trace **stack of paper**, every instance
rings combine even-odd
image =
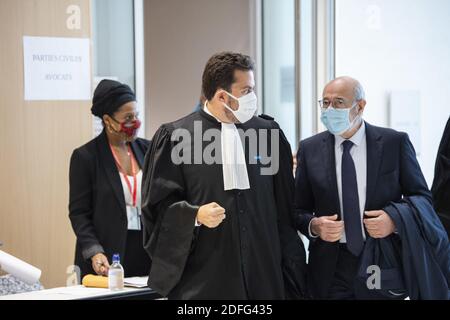
[[[124,281],[124,285],[127,287],[140,288],[144,288],[148,286],[147,284],[148,280],[148,276],[146,277],[135,277],[125,278]]]

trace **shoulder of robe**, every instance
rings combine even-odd
[[[200,120],[199,114],[198,112],[194,112],[192,113],[172,122],[164,123],[166,124],[161,125],[157,132],[158,133],[165,133],[172,134],[173,130],[179,129],[188,128],[191,123],[196,120]]]
[[[259,117],[266,120],[272,121],[276,120],[274,118],[270,116],[265,114],[261,114],[260,116],[259,114]]]
[[[173,129],[184,128],[188,127],[193,121],[201,119],[199,112],[193,112],[179,119],[172,122],[166,124],[166,126],[172,127]]]
[[[151,140],[150,150],[156,150],[162,147],[166,144],[168,140],[170,141],[171,134],[173,130],[171,125],[169,124],[162,124],[155,133]]]
[[[275,118],[269,115],[265,114],[262,114],[258,116],[258,119],[261,119],[266,122],[270,124],[271,128],[275,129],[279,129],[282,130],[280,126],[276,120],[275,119]]]
[[[269,116],[265,114],[261,114],[261,115],[253,117],[250,123],[250,127],[253,127],[259,129],[272,129],[276,128],[277,129],[279,128],[276,123],[273,117]]]
[[[195,112],[188,115],[175,121],[163,124],[159,128],[156,132],[151,140],[151,145],[150,145],[152,149],[156,148],[157,149],[167,146],[171,144],[171,139],[172,135],[175,130],[180,129],[188,128],[190,124],[198,118],[198,112]]]
[[[258,116],[258,119],[262,119],[260,120],[269,123],[271,129],[279,130],[280,134],[279,136],[281,144],[284,145],[291,155],[291,147],[289,142],[282,129],[279,124],[274,120],[276,119],[266,114],[262,114]]]

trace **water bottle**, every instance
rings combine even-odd
[[[120,263],[120,258],[119,254],[113,254],[112,264],[109,269],[108,274],[108,281],[109,289],[113,291],[122,290],[123,290],[124,286],[124,272],[123,268]]]

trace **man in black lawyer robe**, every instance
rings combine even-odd
[[[293,182],[291,149],[285,137],[273,119],[254,117],[256,110],[256,97],[254,93],[253,63],[247,55],[225,52],[213,56],[207,63],[203,76],[203,92],[207,100],[203,109],[174,122],[161,126],[155,135],[144,165],[143,200],[144,245],[152,260],[148,285],[159,293],[172,299],[272,299],[299,298],[304,296],[305,253],[301,242],[292,225]],[[206,154],[211,141],[197,138],[212,132],[218,133],[220,147],[216,156],[223,161],[211,163],[202,158],[200,163],[195,158]],[[181,139],[173,138],[181,131],[193,139]],[[253,139],[242,137],[242,133],[254,133]],[[265,174],[265,169],[270,169],[271,174]],[[179,162],[180,158],[191,160]]]
[[[440,218],[450,238],[450,118],[449,118],[442,137],[439,148],[436,160],[434,180],[431,191],[433,195],[434,207]]]

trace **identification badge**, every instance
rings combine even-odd
[[[127,206],[128,226],[128,230],[141,230],[141,218],[140,220],[141,211],[139,207],[137,207]]]

